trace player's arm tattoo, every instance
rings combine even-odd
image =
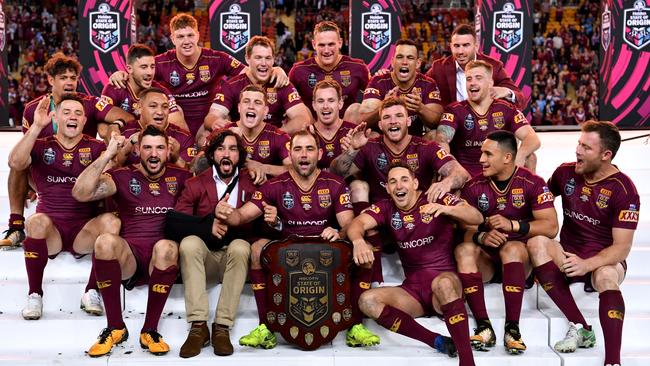
[[[455,134],[455,130],[453,127],[445,125],[439,125],[437,128],[437,140],[444,143],[449,144],[453,138]]]
[[[86,202],[99,200],[113,195],[116,191],[115,183],[109,175],[104,175],[103,172],[111,160],[108,154],[104,153],[83,171],[79,176],[73,188],[72,193],[74,198],[81,202]]]
[[[358,169],[352,164],[355,158],[359,151],[351,149],[343,153],[333,160],[330,166],[330,172],[345,178],[351,175],[354,175]]]
[[[455,159],[446,163],[439,169],[438,173],[444,177],[443,181],[448,181],[449,186],[450,190],[454,190],[462,188],[465,183],[470,179],[470,175]]]

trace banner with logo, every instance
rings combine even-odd
[[[349,42],[350,56],[361,59],[367,64],[372,74],[380,69],[389,67],[395,51],[395,44],[401,37],[401,6],[397,0],[374,0],[364,1],[350,0],[350,23]]]
[[[235,0],[213,0],[209,7],[210,39],[212,49],[223,51],[233,56],[241,62],[245,64],[245,49],[246,45],[251,38],[256,35],[261,35],[261,1]]]
[[[4,0],[0,0],[0,127],[9,127],[20,126],[21,121],[13,121],[13,126],[9,122],[8,84],[7,42],[6,33],[6,19],[4,9]]]
[[[350,299],[351,284],[350,269],[352,262],[352,244],[342,240],[331,242],[318,237],[301,237],[293,235],[287,239],[271,242],[264,247],[261,256],[267,279],[266,284],[267,313],[263,315],[270,330],[281,334],[286,341],[307,350],[313,350],[330,341],[341,331],[352,326],[352,307]]]
[[[502,61],[506,72],[523,93],[526,98],[530,98],[532,91],[532,83],[531,64],[533,36],[532,31],[533,18],[532,20],[534,2],[530,0],[521,1],[497,0],[476,0],[475,15],[475,27],[479,42],[479,51],[491,57]],[[528,110],[523,112],[528,115]]]
[[[79,60],[83,67],[80,80],[79,90],[87,94],[99,96],[110,75],[117,70],[124,70],[126,57],[129,46],[136,41],[136,23],[135,10],[133,6],[133,0],[113,0],[107,1],[85,0],[79,0],[78,5],[79,31]]]
[[[619,126],[631,127],[640,126],[650,126],[650,0],[603,0],[601,4],[600,87],[600,120],[611,121]]]

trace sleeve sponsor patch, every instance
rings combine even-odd
[[[514,120],[515,122],[515,124],[523,123],[527,123],[527,122],[526,118],[522,112],[518,112],[515,116]]]
[[[98,100],[96,104],[95,103],[95,108],[100,111],[104,111],[105,108],[110,105],[113,105],[113,101],[112,98],[108,97],[109,96],[102,95]]]
[[[639,217],[639,211],[634,208],[636,207],[631,207],[634,205],[631,205],[630,209],[628,210],[621,210],[619,214],[618,219],[620,222],[625,222],[638,223]]]
[[[376,213],[374,214],[379,214],[381,211],[379,207],[374,204],[371,205],[371,206],[363,210],[362,213],[366,213],[364,212],[369,211]]]
[[[444,205],[449,206],[454,206],[461,202],[461,200],[456,196],[452,194],[448,193],[447,192],[443,198],[443,201]]]
[[[435,91],[431,91],[428,95],[428,98],[431,99],[435,100],[439,100],[441,99],[440,92],[437,90],[433,90]]]
[[[449,155],[444,148],[440,148],[436,153],[437,157],[441,160],[445,158]]]
[[[290,93],[288,97],[288,100],[290,103],[301,99],[299,93],[297,91],[293,91],[295,92]]]
[[[187,155],[190,157],[195,157],[197,154],[197,149],[194,147],[191,147],[187,148]]]
[[[545,192],[537,196],[537,203],[540,204],[551,202],[555,201],[554,200],[554,195],[550,192]]]
[[[230,65],[230,67],[234,69],[239,67],[241,64],[237,59],[233,58],[232,59]]]
[[[441,117],[441,121],[452,122],[454,121],[454,114],[452,113],[443,113]]]
[[[371,94],[379,96],[381,95],[379,90],[375,88],[366,88],[364,92],[364,96],[365,95]]]
[[[350,199],[350,194],[348,193],[344,193],[339,196],[339,201],[341,205],[346,205],[350,204],[351,200]]]
[[[222,93],[218,93],[216,94],[215,95],[214,102],[215,102],[219,101],[223,103],[225,100],[224,94]]]
[[[255,200],[262,200],[263,196],[261,192],[259,191],[255,191],[252,196],[252,199]]]

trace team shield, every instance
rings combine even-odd
[[[104,53],[108,52],[117,46],[120,42],[120,13],[111,10],[110,4],[105,3],[99,4],[98,11],[89,13],[89,20],[90,42],[95,48]]]
[[[250,38],[250,14],[242,11],[240,4],[232,4],[229,9],[229,11],[221,14],[221,34],[220,41],[222,45],[233,53],[237,53],[245,47]]]
[[[391,16],[389,12],[384,12],[382,6],[379,4],[373,4],[371,7],[369,12],[362,13],[361,18],[362,34],[361,32],[362,44],[375,53],[387,46],[391,43],[391,35],[392,31],[391,24]]]
[[[647,6],[645,0],[638,0],[634,2],[633,8],[624,10],[624,17],[623,21],[624,25],[623,30],[623,38],[626,43],[637,50],[641,50],[650,43],[650,22],[647,20],[650,19],[650,7]]]
[[[266,270],[267,308],[266,321],[270,330],[280,333],[286,341],[306,350],[313,350],[332,340],[338,332],[351,326],[350,282],[340,279],[349,278],[352,254],[352,247],[348,242],[341,240],[330,242],[318,237],[304,237],[292,236],[284,240],[274,241],[267,244],[262,251],[262,264]]]
[[[523,15],[523,11],[516,11],[515,5],[512,3],[505,3],[502,11],[498,11],[494,12],[493,30],[492,39],[493,43],[504,52],[509,52],[521,44],[523,40],[523,29],[524,31]]]

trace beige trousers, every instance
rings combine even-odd
[[[250,244],[242,239],[235,239],[228,246],[217,251],[210,251],[205,244],[199,237],[193,235],[185,238],[181,241],[179,251],[181,272],[184,285],[184,293],[187,322],[208,321],[209,311],[208,297],[206,289],[206,284],[215,282],[222,284],[215,315],[215,323],[232,327],[236,316],[242,290],[248,274],[250,251]]]

